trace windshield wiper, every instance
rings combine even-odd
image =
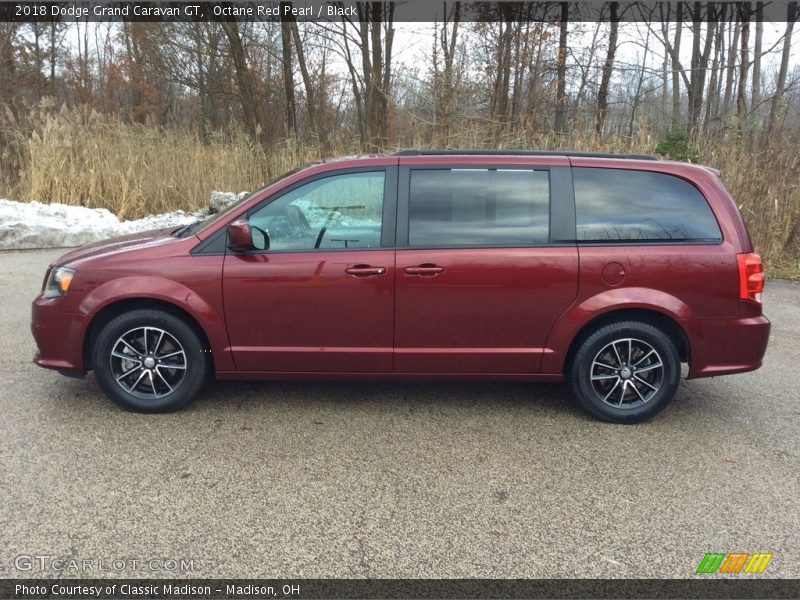
[[[173,237],[181,238],[188,237],[203,220],[201,219],[184,226],[172,232]]]

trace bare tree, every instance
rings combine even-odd
[[[722,20],[715,24],[713,34],[714,45],[713,56],[713,60],[711,68],[711,77],[706,98],[706,107],[705,111],[706,117],[704,124],[704,131],[708,132],[713,120],[718,118],[719,96],[720,89],[719,84],[721,79],[719,76],[719,70],[723,56],[723,36],[725,27],[724,20],[724,12],[727,7],[723,5],[722,10],[723,11]]]
[[[355,5],[359,16],[357,23],[343,16],[343,23],[341,45],[348,70],[357,110],[362,148],[369,151],[383,149],[388,141],[388,104],[392,72],[392,55],[394,35],[394,2],[359,2]],[[361,55],[360,73],[356,68],[354,57],[351,51],[350,42],[354,42]],[[355,37],[351,37],[349,27],[355,31]]]
[[[767,143],[771,140],[774,130],[779,108],[785,92],[786,80],[791,52],[792,35],[794,24],[798,17],[798,2],[789,2],[787,6],[787,20],[785,32],[783,38],[783,48],[779,70],[776,81],[776,88],[771,100],[770,109],[766,133],[763,141]]]
[[[512,53],[512,43],[518,33],[515,21],[515,8],[513,4],[504,3],[499,5],[499,32],[494,62],[496,66],[490,112],[490,117],[497,125],[495,132],[496,136],[502,130],[509,117],[508,104],[509,99]]]
[[[17,72],[17,53],[18,35],[21,24],[17,23],[0,23],[0,99],[5,103],[9,101],[13,92],[14,88],[13,82]]]
[[[449,12],[446,12],[443,22],[439,30],[437,30],[438,44],[443,55],[444,66],[441,74],[436,65],[434,71],[434,88],[436,107],[436,119],[438,126],[438,146],[443,147],[448,147],[452,120],[453,104],[455,84],[454,77],[454,62],[457,45],[461,13],[461,2],[455,2]],[[447,3],[442,2],[446,11]]]
[[[545,25],[539,24],[534,27],[532,34],[535,36],[535,53],[532,58],[532,64],[528,78],[527,93],[527,103],[526,112],[528,116],[530,129],[534,130],[540,125],[542,120],[540,116],[543,112],[541,108],[544,98],[543,89],[545,86],[542,75],[545,61],[544,58],[548,49],[548,33],[545,29]]]
[[[258,108],[254,81],[251,71],[248,66],[237,20],[236,21],[225,21],[222,25],[228,40],[235,69],[245,124],[250,134],[254,140],[266,145],[267,139],[265,123],[261,112]]]
[[[310,129],[319,140],[324,142],[322,130],[319,126],[318,115],[318,109],[314,87],[306,61],[305,52],[296,21],[293,17],[290,17],[291,21],[291,29],[294,42],[297,59],[304,85],[306,97],[306,109],[309,121]]]
[[[644,51],[640,66],[638,79],[632,101],[632,105],[628,129],[628,136],[632,138],[634,129],[637,110],[640,105],[646,72],[647,59],[649,52],[649,46],[651,30],[648,27],[644,44]]]
[[[707,65],[712,45],[713,36],[712,32],[716,8],[710,4],[705,5],[707,23],[705,41],[702,40],[702,18],[703,4],[695,1],[692,12],[692,21],[693,41],[691,63],[691,76],[687,88],[687,92],[689,104],[689,117],[688,121],[689,129],[694,135],[698,132],[703,102],[703,95],[705,87],[705,79],[707,71]]]
[[[739,44],[739,39],[741,32],[741,27],[738,21],[734,20],[730,23],[733,30],[732,35],[729,36],[730,40],[728,51],[726,74],[725,92],[722,111],[726,118],[731,112],[731,108],[733,100],[733,91],[735,83],[736,71],[736,57]]]
[[[673,43],[669,43],[668,27],[670,12],[670,7],[667,8],[667,19],[662,19],[664,31],[664,46],[670,56],[672,66],[671,70],[672,80],[672,100],[671,123],[672,129],[675,130],[679,128],[682,122],[681,97],[681,77],[682,69],[679,58],[681,50],[682,31],[683,23],[683,3],[679,1],[676,5],[675,28]]]

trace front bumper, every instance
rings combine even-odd
[[[86,373],[83,357],[83,341],[87,323],[86,316],[62,312],[62,298],[45,298],[38,296],[32,304],[32,315],[31,330],[38,349],[33,361],[39,366],[60,371],[67,375],[80,376]]]
[[[691,349],[689,379],[746,372],[755,370],[761,367],[763,358],[767,348],[771,325],[769,320],[763,316],[740,318],[700,318],[691,320],[687,327],[691,332]]]

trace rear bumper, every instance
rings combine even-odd
[[[32,305],[32,315],[31,330],[38,349],[33,361],[39,366],[60,371],[67,375],[76,376],[82,375],[86,372],[83,360],[83,337],[86,327],[86,316],[61,312],[61,298],[46,299],[38,296]]]
[[[691,353],[688,379],[747,372],[761,368],[763,358],[767,348],[771,324],[765,316],[742,318],[703,318],[691,320],[687,328],[690,332]]]

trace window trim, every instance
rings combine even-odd
[[[618,246],[715,246],[724,244],[724,239],[720,240],[713,240],[706,238],[707,239],[675,240],[644,240],[634,239],[628,240],[624,239],[616,240],[576,240],[577,245],[584,246],[600,247],[605,246],[611,247]]]
[[[398,183],[397,232],[396,244],[398,249],[430,250],[477,249],[503,249],[575,246],[575,207],[570,168],[565,166],[534,165],[495,163],[463,165],[457,162],[443,164],[403,166],[399,166]],[[410,194],[411,172],[423,170],[476,170],[493,172],[502,171],[547,171],[549,179],[549,229],[547,241],[527,244],[516,244],[438,245],[434,246],[410,245],[409,240],[410,218]]]

